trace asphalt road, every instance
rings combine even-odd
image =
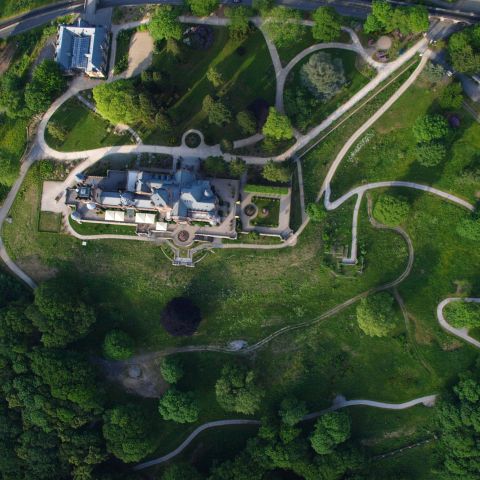
[[[83,11],[83,0],[72,0],[43,7],[0,23],[0,39],[24,32],[50,22],[60,16]],[[304,10],[313,10],[323,5],[333,6],[341,14],[361,18],[365,18],[370,10],[371,0],[335,0],[335,4],[330,0],[277,0],[277,4],[293,7]],[[460,0],[453,5],[442,0],[430,0],[432,5],[428,7],[430,14],[439,17],[446,17],[470,23],[480,21],[480,0]],[[183,0],[99,0],[99,8],[103,8],[119,6],[153,4],[183,4]],[[393,5],[408,5],[414,2],[390,0]],[[240,0],[243,5],[251,5],[251,0]],[[229,4],[234,0],[224,0],[220,3]]]

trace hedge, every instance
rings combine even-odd
[[[254,193],[275,194],[284,195],[288,194],[289,189],[285,186],[274,186],[264,185],[246,184],[243,189],[245,193]]]

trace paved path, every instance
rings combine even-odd
[[[456,328],[450,325],[446,320],[444,314],[444,308],[450,303],[460,301],[472,303],[480,303],[480,298],[469,298],[453,297],[449,297],[444,300],[438,304],[437,309],[437,318],[439,323],[443,329],[467,342],[476,347],[480,349],[480,342],[468,334],[468,328]]]
[[[437,395],[429,395],[398,404],[361,399],[355,400],[347,400],[343,397],[337,397],[331,407],[318,412],[314,412],[303,417],[302,421],[306,421],[314,419],[326,413],[340,409],[353,406],[366,406],[376,408],[391,410],[404,410],[419,405],[430,407],[434,405]],[[176,449],[165,455],[152,460],[141,463],[133,467],[136,471],[145,469],[168,461],[177,456],[184,451],[197,436],[207,429],[222,427],[227,426],[246,425],[261,426],[260,420],[236,419],[223,420],[208,422],[200,426],[193,431]]]

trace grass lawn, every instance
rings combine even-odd
[[[255,218],[251,220],[251,224],[256,226],[271,227],[278,227],[279,219],[280,199],[276,198],[257,197],[253,197],[252,202],[257,208],[257,214]]]
[[[92,223],[84,222],[80,224],[74,221],[69,216],[69,223],[76,232],[82,235],[98,235],[105,234],[128,235],[136,235],[134,226],[124,225],[108,224]]]
[[[289,101],[285,102],[287,114],[293,119],[294,125],[304,132],[318,124],[326,117],[342,105],[368,82],[369,78],[361,73],[356,67],[357,53],[340,49],[326,49],[321,51],[329,54],[334,58],[341,58],[344,67],[345,77],[347,82],[340,92],[327,102],[321,103],[313,109],[311,115],[308,116],[308,121],[300,124],[293,111],[289,110]],[[301,84],[300,73],[302,66],[308,62],[310,55],[296,65],[290,73],[286,83],[285,92],[285,96],[292,95],[299,91],[305,92],[306,98],[313,98],[312,94]]]
[[[275,89],[275,78],[268,50],[260,31],[255,29],[244,41],[240,42],[230,39],[226,28],[214,28],[215,37],[213,45],[206,51],[190,49],[184,46],[185,56],[183,62],[178,64],[164,48],[154,56],[152,70],[166,72],[170,81],[175,87],[179,97],[167,111],[175,122],[175,134],[178,142],[182,134],[190,128],[197,128],[203,132],[208,143],[218,142],[222,138],[237,139],[243,137],[235,121],[235,114],[245,109],[257,98],[262,98],[272,105],[274,101]],[[218,95],[233,113],[233,121],[224,127],[209,124],[202,109],[202,101],[207,94]],[[226,82],[216,91],[206,77],[207,69],[214,66],[220,73]],[[155,131],[145,139],[146,143],[157,143],[164,139],[159,132]]]
[[[421,78],[396,102],[390,110],[377,121],[370,131],[365,134],[349,152],[338,169],[332,184],[332,190],[336,197],[363,182],[390,180],[406,180],[431,185],[457,194],[471,201],[475,199],[479,191],[479,183],[474,174],[468,174],[469,169],[473,167],[477,159],[477,153],[480,146],[480,126],[464,110],[456,113],[461,120],[460,128],[452,129],[447,140],[447,158],[437,166],[427,167],[420,165],[416,159],[416,142],[412,130],[412,125],[418,117],[428,113],[443,113],[436,101],[445,85],[437,85],[429,88]]]
[[[52,212],[44,212],[40,212],[38,230],[42,232],[49,232],[56,233],[60,232],[61,228],[61,224],[62,218],[61,214]]]
[[[46,131],[46,141],[51,147],[61,151],[71,151],[84,150],[110,146],[130,144],[133,143],[129,134],[115,135],[113,132],[113,126],[107,121],[89,109],[76,98],[72,98],[63,104],[55,113],[50,121],[62,126],[68,132],[64,142],[60,141],[49,134],[48,129]]]

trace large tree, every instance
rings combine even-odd
[[[215,388],[217,400],[221,407],[227,411],[231,411],[248,415],[255,413],[260,407],[260,402],[264,395],[263,390],[257,385],[254,372],[248,369],[246,366],[237,364],[228,364],[223,367],[221,376],[216,383]]]
[[[361,299],[356,309],[357,321],[360,328],[367,336],[383,337],[392,333],[396,326],[395,317],[395,313],[393,307],[393,299],[391,295],[385,292],[383,292]]]
[[[343,412],[330,412],[319,417],[315,424],[314,430],[310,438],[312,447],[319,455],[326,455],[332,453],[332,452],[336,446],[346,441],[350,436],[350,419],[347,413]]]
[[[129,358],[133,355],[135,347],[133,339],[126,332],[116,329],[107,333],[103,343],[103,352],[106,357],[113,360],[125,360]]]
[[[299,11],[281,6],[278,7],[275,7],[268,11],[264,20],[263,28],[274,43],[279,46],[284,46],[293,43],[298,42],[299,38],[303,37],[305,32],[305,27],[299,22],[303,19]]]
[[[453,34],[450,38],[448,44],[448,51],[451,63],[455,70],[465,73],[475,74],[479,72],[480,68],[480,27],[476,25],[469,28]]]
[[[250,31],[249,18],[251,16],[251,12],[248,8],[241,6],[235,7],[225,7],[225,15],[231,20],[228,27],[229,31],[229,35],[234,39],[238,41],[245,39]]]
[[[218,0],[186,0],[187,4],[194,15],[202,17],[207,16],[211,13],[218,8],[218,4],[219,4]]]
[[[192,392],[181,392],[171,387],[161,398],[159,402],[159,412],[164,420],[171,420],[178,423],[191,423],[197,421],[199,414],[199,407]]]
[[[313,16],[314,24],[312,30],[312,34],[313,38],[321,42],[332,42],[338,39],[341,33],[341,24],[340,17],[332,7],[320,7],[314,11]]]
[[[446,120],[443,116],[436,114],[428,114],[421,117],[418,117],[413,126],[413,134],[418,142],[430,142],[444,138],[448,134],[449,130],[448,122]]]
[[[180,40],[182,36],[182,26],[178,19],[178,15],[179,13],[176,8],[170,5],[164,5],[160,6],[157,6],[148,25],[148,29],[154,40],[158,41],[166,39],[171,39]]]
[[[307,63],[303,65],[300,71],[300,76],[302,84],[316,97],[325,102],[329,100],[340,91],[346,82],[344,71],[343,63],[340,58],[334,58],[329,54],[324,52],[321,52],[311,55]]]
[[[86,335],[96,320],[92,307],[82,300],[82,292],[66,284],[62,279],[54,279],[41,284],[35,291],[35,308],[28,309],[28,314],[34,324],[42,333],[42,341],[45,346],[52,347],[64,346]]]
[[[140,460],[153,451],[156,447],[156,443],[153,436],[153,427],[151,419],[140,407],[129,403],[128,405],[118,406],[106,411],[104,417],[103,434],[107,442],[107,449],[123,462],[135,462]]]
[[[269,112],[268,118],[263,127],[262,131],[265,136],[275,140],[280,140],[291,139],[293,136],[293,129],[291,123],[289,119],[286,115],[279,113],[274,107],[270,107]]]

